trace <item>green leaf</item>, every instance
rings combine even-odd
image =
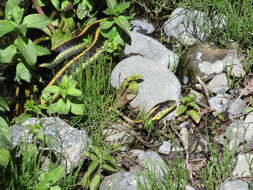
[[[24,65],[26,64],[20,63],[16,66],[16,73],[15,80],[19,82],[20,82],[21,79],[29,83],[31,82],[31,77],[32,77],[30,72],[28,68]]]
[[[248,113],[253,111],[253,107],[248,107],[242,112],[247,113]]]
[[[104,11],[103,12],[108,15],[113,15],[117,16],[121,15],[124,11],[126,9],[130,6],[130,2],[121,2],[123,3],[118,3],[120,4],[116,5],[113,7],[108,8]]]
[[[14,56],[17,52],[16,47],[13,45],[12,45],[8,46],[8,47],[4,49],[0,49],[0,63],[11,63]]]
[[[10,159],[10,154],[9,150],[1,148],[0,149],[0,166],[4,167],[5,169],[7,167]]]
[[[195,95],[191,93],[190,94],[186,96],[181,98],[181,102],[185,104],[188,103],[189,103],[193,101],[194,101],[195,97]]]
[[[71,112],[76,115],[83,115],[85,110],[84,104],[79,104],[71,103]]]
[[[128,34],[130,33],[130,25],[127,18],[124,16],[120,16],[116,18],[114,19],[116,20],[114,20],[117,25]]]
[[[59,11],[60,9],[60,1],[58,0],[51,0],[51,2],[56,9],[57,10]]]
[[[71,96],[80,97],[82,93],[81,92],[81,91],[75,88],[69,88],[69,90],[68,88],[66,93]]]
[[[201,110],[200,109],[200,107],[198,106],[199,105],[194,102],[190,102],[189,105],[191,107],[197,111]]]
[[[12,0],[8,0],[5,7],[5,18],[6,20],[10,20],[13,19],[17,24],[21,24],[20,23],[23,17],[24,9],[19,6],[19,1]]]
[[[176,116],[180,116],[181,115],[187,110],[187,106],[186,106],[182,104],[180,105],[179,106],[176,111]]]
[[[50,55],[51,53],[48,49],[36,44],[35,46],[34,44],[36,51],[36,55],[39,56]]]
[[[46,27],[50,22],[50,18],[49,18],[46,16],[39,14],[32,14],[28,15],[24,18],[23,23],[23,24],[27,24],[28,29],[29,28],[33,28],[40,29]]]
[[[105,163],[106,164],[103,164],[101,168],[104,168],[102,169],[108,172],[112,172],[111,173],[118,171],[116,167],[110,165]]]
[[[93,160],[89,166],[88,169],[82,178],[80,182],[80,185],[85,188],[89,183],[90,178],[92,174],[93,173],[94,173],[99,165],[100,161],[97,159],[98,160]]]
[[[70,104],[68,99],[66,103],[65,103],[62,98],[58,100],[56,104],[56,109],[57,113],[62,114],[68,114],[70,110],[71,104]]]
[[[24,39],[18,38],[17,38],[14,43],[17,47],[20,52],[27,62],[31,67],[36,63],[37,59],[36,50],[35,46],[34,46],[32,41],[29,39],[27,44],[22,40]]]
[[[0,111],[9,111],[9,108],[8,103],[3,99],[5,98],[0,97]]]
[[[45,180],[51,184],[53,184],[57,182],[59,180],[60,180],[63,175],[64,169],[65,168],[59,167],[56,168],[49,172],[45,174]]]
[[[92,12],[92,8],[93,8],[91,4],[90,4],[88,0],[83,0],[82,3],[78,4],[77,13],[77,17],[81,20],[85,18],[89,13],[91,10]]]
[[[51,86],[47,86],[43,91],[44,92],[46,92],[50,93],[55,94],[60,92],[60,87],[59,87],[55,85],[49,85]]]
[[[100,174],[95,174],[95,176],[93,176],[91,180],[90,184],[89,188],[90,186],[90,190],[97,190],[102,180],[102,178]]]
[[[10,129],[8,125],[5,120],[1,117],[0,118],[0,148],[7,148],[11,145],[10,141],[11,143],[11,134]]]
[[[116,6],[117,4],[117,0],[106,0],[107,6],[108,8],[112,8]]]
[[[50,190],[61,190],[61,189],[58,185],[56,186],[50,187]]]
[[[23,24],[16,26],[16,29],[24,36],[26,36],[27,29],[27,25],[26,24]]]
[[[0,38],[6,34],[10,32],[15,29],[15,24],[14,26],[13,22],[5,20],[0,20]]]
[[[186,112],[188,113],[187,114],[198,124],[200,122],[201,118],[200,114],[196,111],[194,110],[190,110]]]
[[[104,30],[111,28],[114,23],[115,22],[108,20],[106,20],[100,23],[100,27],[103,31]]]

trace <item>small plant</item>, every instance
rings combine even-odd
[[[66,76],[68,75],[64,75],[59,86],[53,85],[48,86],[43,90],[43,94],[42,95],[43,99],[50,103],[48,108],[47,109],[48,113],[51,114],[56,113],[63,114],[67,114],[70,112],[74,114],[79,115],[83,114],[84,110],[84,108],[83,104],[74,102],[71,98],[74,97],[79,98],[83,95],[82,94],[80,90],[76,88],[77,84],[77,82],[71,77]],[[56,97],[54,96],[60,96],[56,103],[53,103]],[[54,94],[53,98],[52,96],[51,98],[50,94]]]
[[[84,154],[85,157],[91,160],[91,162],[87,170],[81,180],[80,183],[84,189],[96,190],[99,186],[101,182],[102,178],[102,172],[112,173],[117,171],[118,169],[116,163],[113,158],[106,153],[100,148],[96,146],[92,146],[90,151]]]
[[[195,103],[195,95],[191,93],[186,96],[181,98],[181,103],[177,109],[176,112],[176,116],[179,116],[185,114],[185,115],[190,117],[191,118],[197,123],[199,123],[201,119],[200,111],[200,107]]]

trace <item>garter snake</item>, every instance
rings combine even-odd
[[[39,67],[46,67],[50,68],[54,67],[69,57],[73,56],[73,58],[65,63],[62,67],[49,82],[46,87],[52,85],[59,84],[63,76],[70,73],[73,74],[78,73],[78,69],[84,69],[86,65],[94,61],[101,53],[105,51],[107,45],[106,41],[101,38],[100,33],[101,30],[99,26],[100,22],[104,21],[106,19],[100,19],[87,26],[76,36],[68,40],[62,42],[54,48],[52,50],[55,52],[60,53],[56,57],[54,61],[50,63],[43,64]],[[89,35],[94,35],[91,44],[86,48],[87,44],[84,43],[83,39]],[[41,104],[45,104],[45,101],[41,97]],[[85,61],[80,61],[83,57],[88,59],[82,59]]]

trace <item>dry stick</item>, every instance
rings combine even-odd
[[[38,13],[42,15],[46,16],[44,12],[40,6],[39,5],[37,1],[38,0],[32,0],[33,3]],[[54,26],[50,23],[47,25],[49,29],[52,33],[55,31]]]

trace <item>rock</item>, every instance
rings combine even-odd
[[[163,141],[163,143],[159,148],[159,153],[164,154],[169,154],[171,150],[172,146],[170,142],[166,141]]]
[[[232,181],[227,181],[222,183],[219,189],[220,190],[249,190],[249,185],[248,183],[241,180],[234,180]]]
[[[125,48],[124,53],[126,56],[134,54],[135,55],[137,54],[150,59],[158,65],[162,65],[166,68],[170,68],[171,70],[175,70],[177,67],[179,59],[177,55],[173,52],[168,49],[158,41],[150,37],[137,32],[130,32],[132,43],[131,45],[126,44]]]
[[[230,105],[230,100],[231,102],[230,98],[226,97],[228,96],[222,95],[216,95],[216,96],[209,99],[208,102],[210,106],[211,109],[216,111],[217,112],[224,112],[228,109]]]
[[[135,150],[130,150],[129,153],[134,157],[140,156],[139,155],[144,153],[144,151],[143,150],[133,149]]]
[[[229,114],[230,112],[231,117],[235,115],[241,114],[246,108],[247,107],[246,102],[241,99],[237,99],[233,101],[230,106],[228,110]]]
[[[137,190],[137,180],[136,175],[130,172],[119,172],[105,178],[102,182],[100,186],[99,190],[133,190]]]
[[[227,78],[225,73],[221,73],[223,74],[220,74],[216,76],[208,83],[208,87],[211,92],[218,94],[225,94],[228,89],[229,89],[228,84]]]
[[[119,123],[113,123],[115,124],[111,124],[108,128],[103,131],[103,135],[105,136],[105,142],[110,143],[108,144],[119,145],[126,145],[130,143],[134,140],[134,137],[130,134],[127,132],[131,129],[129,129],[125,126]]]
[[[49,150],[55,151],[57,153],[62,155],[58,158],[61,162],[60,165],[65,168],[67,173],[71,171],[75,167],[79,165],[82,160],[81,155],[83,152],[88,151],[88,147],[90,143],[90,140],[87,135],[85,131],[78,130],[70,126],[65,122],[59,118],[51,117],[50,117],[40,119],[36,118],[30,118],[21,124],[16,124],[11,126],[11,137],[12,145],[15,146],[21,143],[30,143],[34,142],[33,136],[30,132],[31,128],[40,126],[42,128],[38,130],[38,134],[43,134],[50,140],[50,144],[48,146]]]
[[[155,29],[153,25],[154,24],[152,24],[146,19],[136,19],[131,21],[130,20],[131,30],[134,32],[138,32],[144,34],[149,34],[153,33]]]
[[[130,106],[137,109],[141,110],[142,109],[147,112],[154,106],[159,103],[169,100],[175,100],[178,104],[180,99],[181,93],[181,87],[179,82],[176,76],[169,70],[165,68],[161,65],[157,63],[152,60],[145,58],[141,56],[132,56],[119,62],[113,70],[111,76],[111,83],[115,88],[119,88],[120,84],[124,81],[124,79],[132,75],[138,74],[143,76],[144,80],[138,85],[139,89],[137,96],[131,101]]]
[[[140,164],[146,168],[145,170],[132,170],[129,172],[119,172],[105,178],[102,182],[100,186],[99,190],[110,190],[114,189],[121,190],[137,190],[138,188],[137,183],[138,185],[138,181],[142,184],[143,184],[147,185],[146,180],[146,176],[145,172],[147,172],[147,170],[154,172],[155,172],[155,176],[159,178],[165,175],[166,168],[168,168],[164,161],[158,154],[154,152],[149,151],[139,155],[137,160]]]
[[[163,177],[161,176],[165,175],[166,170],[168,170],[168,167],[165,162],[161,157],[160,155],[155,152],[151,151],[148,151],[142,154],[138,155],[137,162],[149,170],[156,173],[156,177],[157,176]]]
[[[180,8],[176,8],[172,13],[169,18],[164,24],[164,31],[168,38],[175,37],[178,41],[184,45],[192,45],[197,42],[197,40],[203,41],[207,38],[206,33],[210,33],[210,19],[208,19],[206,14],[203,12],[197,11],[193,11],[188,9]]]
[[[186,185],[185,188],[185,190],[194,190],[196,189],[191,186],[190,185]]]
[[[251,170],[253,166],[253,154],[239,154],[238,157],[236,165],[234,170],[233,171],[233,175],[236,177],[242,177],[251,176],[251,174],[252,170]]]
[[[253,112],[252,112],[248,114],[244,121],[244,126],[243,126],[245,134],[245,136],[244,137],[246,142],[250,142],[253,141]]]
[[[229,74],[235,77],[240,77],[245,75],[245,71],[243,69],[243,61],[245,60],[244,56],[238,56],[238,52],[228,49],[223,49],[213,46],[209,44],[199,44],[201,45],[196,45],[188,49],[182,56],[181,61],[178,67],[177,72],[177,76],[179,76],[180,81],[183,81],[185,77],[188,77],[189,81],[194,84],[198,81],[196,79],[198,75],[203,81],[207,81],[213,78],[213,77],[226,71],[228,75]]]

